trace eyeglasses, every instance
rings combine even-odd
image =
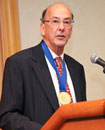
[[[40,20],[44,23],[47,22],[51,22],[51,24],[55,26],[59,26],[61,22],[62,22],[65,27],[69,27],[72,26],[73,22],[74,24],[74,20],[67,20],[69,19],[61,21],[60,19],[53,19],[51,20]]]

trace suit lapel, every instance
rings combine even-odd
[[[32,51],[33,58],[32,59],[32,66],[34,70],[35,74],[37,74],[38,78],[39,79],[43,89],[46,94],[47,98],[51,104],[55,111],[58,107],[59,107],[57,98],[55,90],[53,84],[50,73],[48,69],[48,68],[44,55],[43,51],[41,47],[41,44],[37,45],[39,46],[33,48]]]
[[[76,99],[78,101],[76,102],[81,101],[81,90],[79,82],[80,77],[76,74],[77,72],[77,68],[75,68],[73,62],[72,58],[71,58],[66,55],[64,55],[65,61],[67,65],[68,69],[69,70],[72,81],[74,88]]]

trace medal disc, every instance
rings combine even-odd
[[[69,104],[71,102],[71,98],[69,94],[66,92],[60,92],[58,96],[59,103],[62,105]]]

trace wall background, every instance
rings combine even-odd
[[[104,59],[105,59],[105,0],[57,0],[53,0],[53,2],[49,0],[18,0],[19,10],[19,17],[21,36],[21,45],[22,49],[24,49],[29,47],[34,46],[39,43],[41,39],[40,30],[40,20],[42,11],[47,7],[52,4],[56,2],[62,2],[68,5],[71,9],[74,15],[74,18],[75,22],[73,26],[73,32],[72,37],[69,41],[65,49],[65,52],[76,59],[77,60],[82,64],[84,65],[86,77],[87,85],[87,96],[88,100],[92,100],[101,99],[105,98],[105,74],[103,73],[103,69],[102,67],[98,65],[92,64],[90,60],[90,56],[93,54],[97,54]]]

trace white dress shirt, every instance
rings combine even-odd
[[[52,79],[55,89],[57,95],[57,97],[60,91],[58,77],[57,78],[56,72],[50,63],[46,56],[45,56],[47,64],[48,64],[48,66]],[[67,82],[69,86],[70,91],[73,99],[73,103],[76,103],[76,99],[73,85],[70,74],[67,67],[66,62],[65,64],[67,75]],[[54,60],[57,56],[58,57],[60,56],[58,56],[50,49],[49,49],[52,55],[52,56]],[[62,58],[63,60],[64,55],[63,53],[60,57]],[[59,105],[61,105],[60,103]]]

